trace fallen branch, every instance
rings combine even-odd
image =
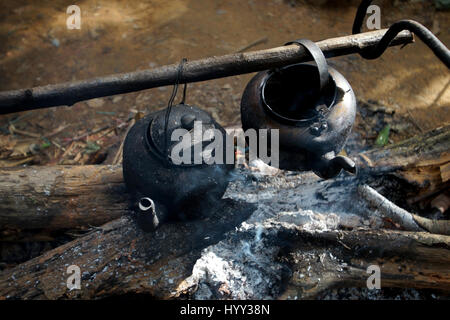
[[[374,207],[384,216],[389,218],[396,223],[397,223],[404,229],[408,231],[423,231],[417,224],[414,220],[412,214],[396,205],[381,195],[375,190],[369,186],[365,185],[360,185],[358,188],[358,192],[362,198],[366,200]]]
[[[357,158],[359,171],[362,175],[377,176],[392,174],[397,177],[418,189],[417,193],[407,200],[410,204],[426,199],[438,194],[450,187],[450,180],[446,179],[447,174],[446,171],[449,167],[450,163],[450,124],[416,136],[401,142],[380,148],[376,148],[359,154]]]
[[[438,234],[446,235],[450,235],[450,220],[434,220],[426,218],[416,215],[412,214],[412,216],[415,222],[422,228],[426,230],[431,233]]]

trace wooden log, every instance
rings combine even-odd
[[[416,136],[398,143],[386,146],[382,148],[377,148],[361,153],[358,157],[360,167],[366,172],[377,173],[393,172],[398,170],[407,171],[411,169],[430,167],[438,167],[450,162],[450,125],[446,125]]]
[[[289,281],[281,298],[297,296],[304,299],[320,298],[320,294],[329,289],[354,287],[361,288],[367,288],[367,280],[371,274],[367,270],[369,266],[378,266],[380,270],[381,288],[398,288],[433,289],[444,292],[450,292],[450,271],[448,267],[450,260],[450,237],[417,232],[403,232],[387,230],[355,231],[353,232],[335,231],[306,235],[303,243],[297,241],[291,249],[290,259],[294,276],[303,273],[309,269],[308,277],[293,276]],[[321,258],[314,261],[300,259],[302,255],[307,255],[312,252]]]
[[[42,166],[36,167],[6,168],[0,169],[0,223],[1,229],[40,229],[44,228],[50,230],[80,228],[91,226],[98,226],[119,217],[127,211],[128,203],[128,198],[123,180],[121,166],[89,165],[91,166]],[[444,162],[449,161],[450,139],[450,125],[429,132],[401,143],[383,148],[379,148],[360,154],[358,164],[363,172],[371,174],[382,174],[393,173],[401,175],[418,167],[438,168]],[[438,173],[435,177],[438,185],[442,186],[441,177]]]
[[[226,199],[216,211],[222,213],[202,221],[164,225],[154,233],[143,233],[130,218],[124,217],[109,223],[90,234],[47,252],[43,255],[0,273],[0,299],[86,299],[101,298],[126,294],[147,294],[160,299],[191,297],[197,291],[197,284],[185,280],[191,275],[196,260],[201,256],[201,250],[225,238],[226,234],[248,218],[254,207]],[[272,225],[274,230],[266,240],[279,248],[279,253],[275,255],[277,260],[285,262],[285,267],[293,271],[285,289],[275,294],[282,298],[294,293],[300,298],[312,298],[324,290],[338,286],[366,286],[367,275],[366,269],[369,264],[381,265],[381,279],[383,287],[429,288],[450,291],[450,275],[448,267],[450,260],[450,237],[408,232],[374,230],[344,231],[340,230],[321,232],[304,230],[300,227],[286,228],[281,225]],[[67,289],[68,267],[74,265],[79,266],[81,275],[81,289],[73,290]],[[331,263],[317,258],[320,250],[328,256],[338,257]],[[313,275],[306,277],[297,276],[306,266],[312,266]],[[306,253],[315,255],[316,265],[305,259],[295,259]],[[223,296],[218,298],[227,298],[230,293],[222,288]],[[250,236],[241,234],[240,241]],[[345,260],[347,267],[343,270],[341,265]],[[227,279],[223,279],[225,289]]]
[[[387,146],[383,148],[376,148],[366,152],[360,153],[357,160],[359,168],[362,174],[377,175],[381,175],[392,174],[402,179],[408,183],[416,187],[419,191],[414,197],[407,201],[413,203],[430,197],[450,187],[450,180],[445,179],[445,171],[450,162],[450,125],[446,125],[398,143]]]
[[[170,85],[175,83],[178,71],[178,63],[153,69],[113,75],[86,80],[10,91],[0,92],[0,114],[3,114],[53,106],[70,105],[80,101],[106,96],[131,92],[162,86]],[[307,61],[311,59],[303,47],[294,44],[265,50],[241,53],[237,53],[186,62],[181,79],[182,83],[195,82],[255,72]],[[364,49],[372,47],[378,43],[388,29],[374,31],[341,37],[333,38],[317,42],[327,58],[355,53],[359,53]],[[413,35],[408,31],[403,31],[397,35],[390,45],[403,45],[413,42]]]
[[[100,225],[120,217],[127,211],[127,201],[128,197],[123,179],[121,166],[102,166],[91,165],[87,166],[37,166],[33,167],[7,168],[0,170],[0,223],[1,229],[45,229],[50,230],[76,228]]]
[[[198,258],[202,249],[223,239],[225,232],[232,230],[250,215],[254,209],[254,205],[236,202],[232,200],[224,200],[215,208],[218,213],[210,219],[185,223],[166,224],[153,233],[145,233],[127,216],[108,223],[90,234],[47,252],[41,256],[26,262],[12,269],[3,271],[0,275],[0,299],[14,298],[27,299],[96,298],[131,293],[147,293],[160,298],[170,298],[176,290],[177,286],[192,270],[192,266]],[[82,290],[69,291],[67,287],[67,268],[70,264],[81,268]]]

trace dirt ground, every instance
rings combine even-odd
[[[342,1],[182,0],[123,1],[117,0],[82,0],[75,2],[81,9],[81,30],[68,30],[66,26],[66,9],[73,1],[16,1],[2,0],[0,14],[0,90],[16,89],[82,79],[122,72],[129,72],[177,62],[182,58],[194,59],[235,52],[256,40],[266,40],[250,49],[254,50],[278,46],[290,40],[301,38],[316,40],[349,34],[359,1]],[[66,164],[111,163],[125,134],[129,119],[135,111],[149,112],[166,107],[172,87],[164,87],[134,93],[77,103],[71,107],[58,107],[0,116],[0,166],[26,164]],[[355,55],[332,59],[328,62],[346,76],[360,101],[360,110],[372,106],[374,101],[386,108],[381,117],[377,112],[361,112],[354,129],[360,147],[371,147],[379,131],[387,123],[392,124],[391,143],[450,122],[450,73],[426,46],[418,40],[416,44],[391,49],[377,60],[365,60]],[[196,105],[210,112],[223,125],[240,124],[239,106],[242,92],[252,75],[250,74],[188,85],[188,103]],[[397,20],[404,18],[416,19],[434,31],[447,46],[450,42],[450,11],[436,11],[432,1],[376,1],[381,8],[382,27],[387,27]]]

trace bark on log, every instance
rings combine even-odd
[[[5,168],[0,170],[0,229],[45,229],[50,230],[76,228],[92,226],[97,226],[120,217],[127,211],[128,197],[123,180],[121,166],[100,166],[90,165],[88,166],[42,166],[13,168]]]
[[[203,221],[164,225],[156,233],[143,233],[130,218],[124,217],[107,224],[97,231],[48,252],[41,256],[0,274],[0,299],[49,299],[98,298],[128,294],[149,294],[156,298],[169,298],[192,297],[202,284],[196,279],[189,279],[195,264],[203,249],[216,243],[248,217],[254,208],[242,204],[225,201],[219,212],[224,213]],[[274,222],[262,241],[276,244],[278,252],[273,253],[273,258],[281,262],[290,275],[287,281],[281,277],[278,283],[271,284],[277,289],[272,298],[296,295],[300,298],[312,298],[326,289],[342,286],[366,286],[367,277],[366,268],[373,263],[381,266],[382,287],[429,288],[450,291],[450,237],[408,232],[374,230],[313,232],[297,227],[285,227]],[[81,268],[81,289],[70,291],[65,284],[68,278],[67,267],[75,264]],[[225,278],[215,287],[211,287],[216,298],[229,298],[234,296]],[[299,277],[309,267],[312,273],[305,277]],[[253,238],[253,231],[248,231],[247,237]],[[270,269],[271,265],[263,265],[264,268]],[[233,242],[233,234],[228,241]],[[242,241],[242,235],[236,241]]]
[[[80,101],[106,96],[137,91],[175,83],[178,71],[178,63],[153,69],[115,75],[80,81],[10,91],[0,92],[0,114],[16,112],[53,106],[70,105]],[[295,45],[286,46],[252,52],[228,54],[224,56],[207,58],[186,63],[181,79],[181,83],[195,82],[248,73],[284,66],[291,64],[309,61],[310,57],[302,46]],[[374,31],[324,40],[317,43],[327,58],[354,53],[360,53],[362,50],[376,45],[388,29]],[[413,35],[408,31],[403,31],[397,35],[390,45],[403,45],[413,42]]]

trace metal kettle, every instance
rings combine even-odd
[[[130,130],[125,140],[123,152],[123,174],[126,185],[133,198],[138,221],[144,230],[153,230],[165,221],[179,219],[183,220],[199,218],[203,215],[202,208],[209,208],[222,197],[228,184],[228,172],[233,169],[234,165],[221,164],[213,163],[208,165],[202,157],[201,163],[179,163],[175,164],[171,156],[173,149],[180,142],[171,140],[172,133],[178,129],[183,129],[187,132],[192,132],[197,124],[201,125],[202,131],[210,128],[217,129],[225,138],[226,132],[208,113],[196,107],[182,104],[173,107],[168,114],[166,109],[148,115],[136,123]],[[194,155],[189,154],[189,159],[194,159]]]
[[[311,170],[321,177],[327,179],[336,176],[343,169],[353,173],[357,170],[355,164],[350,158],[338,155],[343,147],[354,123],[356,112],[356,100],[353,90],[343,75],[333,68],[329,67],[321,50],[314,42],[307,40],[297,40],[288,44],[296,43],[304,47],[312,56],[316,65],[308,64],[295,64],[278,69],[261,72],[252,78],[246,87],[241,100],[241,118],[243,129],[279,129],[279,163],[281,169],[305,171]]]

